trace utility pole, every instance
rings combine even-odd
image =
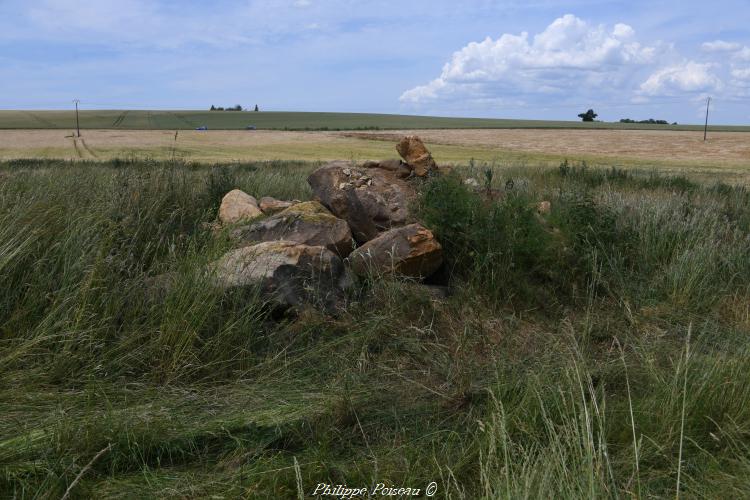
[[[709,107],[711,99],[710,95],[707,99],[706,115],[704,129],[704,142],[706,141],[707,135],[707,129],[708,119]]]
[[[77,136],[80,137],[79,117],[78,109],[78,105],[80,101],[79,99],[74,99],[73,102],[75,103],[76,115],[76,120]]]

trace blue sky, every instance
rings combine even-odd
[[[551,0],[450,0],[280,0],[272,1],[237,0],[0,0],[0,109],[68,109],[73,98],[81,98],[83,108],[202,109],[210,105],[257,104],[267,110],[340,111],[573,120],[577,114],[592,106],[604,120],[657,118],[684,123],[701,123],[706,96],[712,96],[712,123],[750,124],[750,2],[746,0],[555,1]]]

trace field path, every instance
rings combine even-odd
[[[125,119],[129,112],[128,110],[124,111],[116,118],[112,124],[112,127],[116,129],[120,127]]]
[[[75,156],[79,159],[86,160],[94,160],[98,159],[98,155],[86,144],[83,137],[76,137],[75,132],[73,132],[70,136],[66,136],[72,141],[72,145],[75,152]]]
[[[87,153],[89,157],[94,159],[98,159],[98,155],[87,145],[83,137],[82,136],[79,140],[83,150]]]

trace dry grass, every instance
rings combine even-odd
[[[540,129],[496,129],[492,130],[432,130],[381,132],[361,132],[341,133],[346,136],[369,140],[373,139],[394,142],[403,134],[416,133],[431,144],[452,145],[483,148],[501,151],[560,155],[572,158],[586,156],[606,158],[624,158],[647,161],[665,161],[692,164],[704,164],[750,166],[750,141],[746,134],[730,132],[712,132],[708,141],[703,142],[703,132],[622,130],[562,130]]]
[[[386,132],[370,132],[224,131],[180,131],[176,142],[174,131],[85,130],[82,141],[74,139],[72,132],[57,130],[0,130],[0,159],[27,158],[100,159],[123,157],[179,158],[198,162],[271,160],[275,159],[321,161],[336,159],[363,160],[395,156],[394,139],[404,134],[417,134],[424,138],[440,163],[465,164],[471,157],[478,161],[554,163],[563,158],[588,161],[593,164],[601,163],[688,172],[705,176],[720,174],[731,181],[747,182],[747,168],[750,164],[750,142],[747,134],[739,132],[711,132],[707,142],[703,142],[702,133],[677,131],[508,129],[493,130],[409,130]]]

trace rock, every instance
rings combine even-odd
[[[476,190],[480,188],[480,185],[478,181],[474,178],[468,178],[464,180],[464,184],[469,187]]]
[[[434,237],[433,233],[419,224],[412,224],[387,231],[353,251],[347,259],[353,271],[359,275],[366,275],[371,271],[376,273],[391,274],[396,274],[415,278],[426,277],[434,273],[441,265],[443,261],[442,247]]]
[[[276,199],[275,198],[266,196],[267,197],[262,197],[259,201],[259,207],[262,212],[267,215],[279,212],[290,207],[296,203],[299,203],[299,201],[284,201]]]
[[[236,228],[231,234],[232,239],[243,243],[279,240],[284,240],[312,246],[323,246],[340,256],[345,257],[351,252],[353,241],[352,234],[346,221],[336,217],[318,202],[311,201],[296,204],[280,212],[254,224]]]
[[[381,231],[404,225],[411,221],[408,206],[417,194],[411,185],[392,171],[381,168],[362,168],[352,167],[348,162],[336,161],[320,167],[309,176],[308,181],[316,198],[336,216],[347,221],[356,240],[360,242],[368,241],[378,235]]]
[[[424,144],[418,136],[405,136],[399,142],[396,147],[398,153],[413,170],[415,175],[422,177],[426,176],[432,171],[437,171],[437,166],[430,153],[427,149]]]
[[[219,211],[219,220],[225,224],[233,224],[243,220],[253,219],[263,215],[263,213],[258,206],[257,201],[254,197],[238,189],[234,189],[225,195],[222,200]]]
[[[391,160],[375,161],[368,161],[363,164],[363,168],[378,168],[394,172],[398,177],[403,178],[409,177],[411,174],[411,170],[408,165],[397,159],[389,159]]]
[[[209,265],[210,275],[213,284],[223,290],[241,287],[258,287],[260,291],[278,305],[286,307],[296,307],[305,304],[319,305],[330,311],[334,310],[343,302],[345,290],[351,286],[352,281],[341,259],[332,252],[321,246],[311,246],[289,241],[270,241],[233,250],[227,253],[220,259]]]
[[[537,204],[536,209],[537,213],[541,215],[546,215],[550,213],[551,211],[551,203],[548,201],[542,201]]]

